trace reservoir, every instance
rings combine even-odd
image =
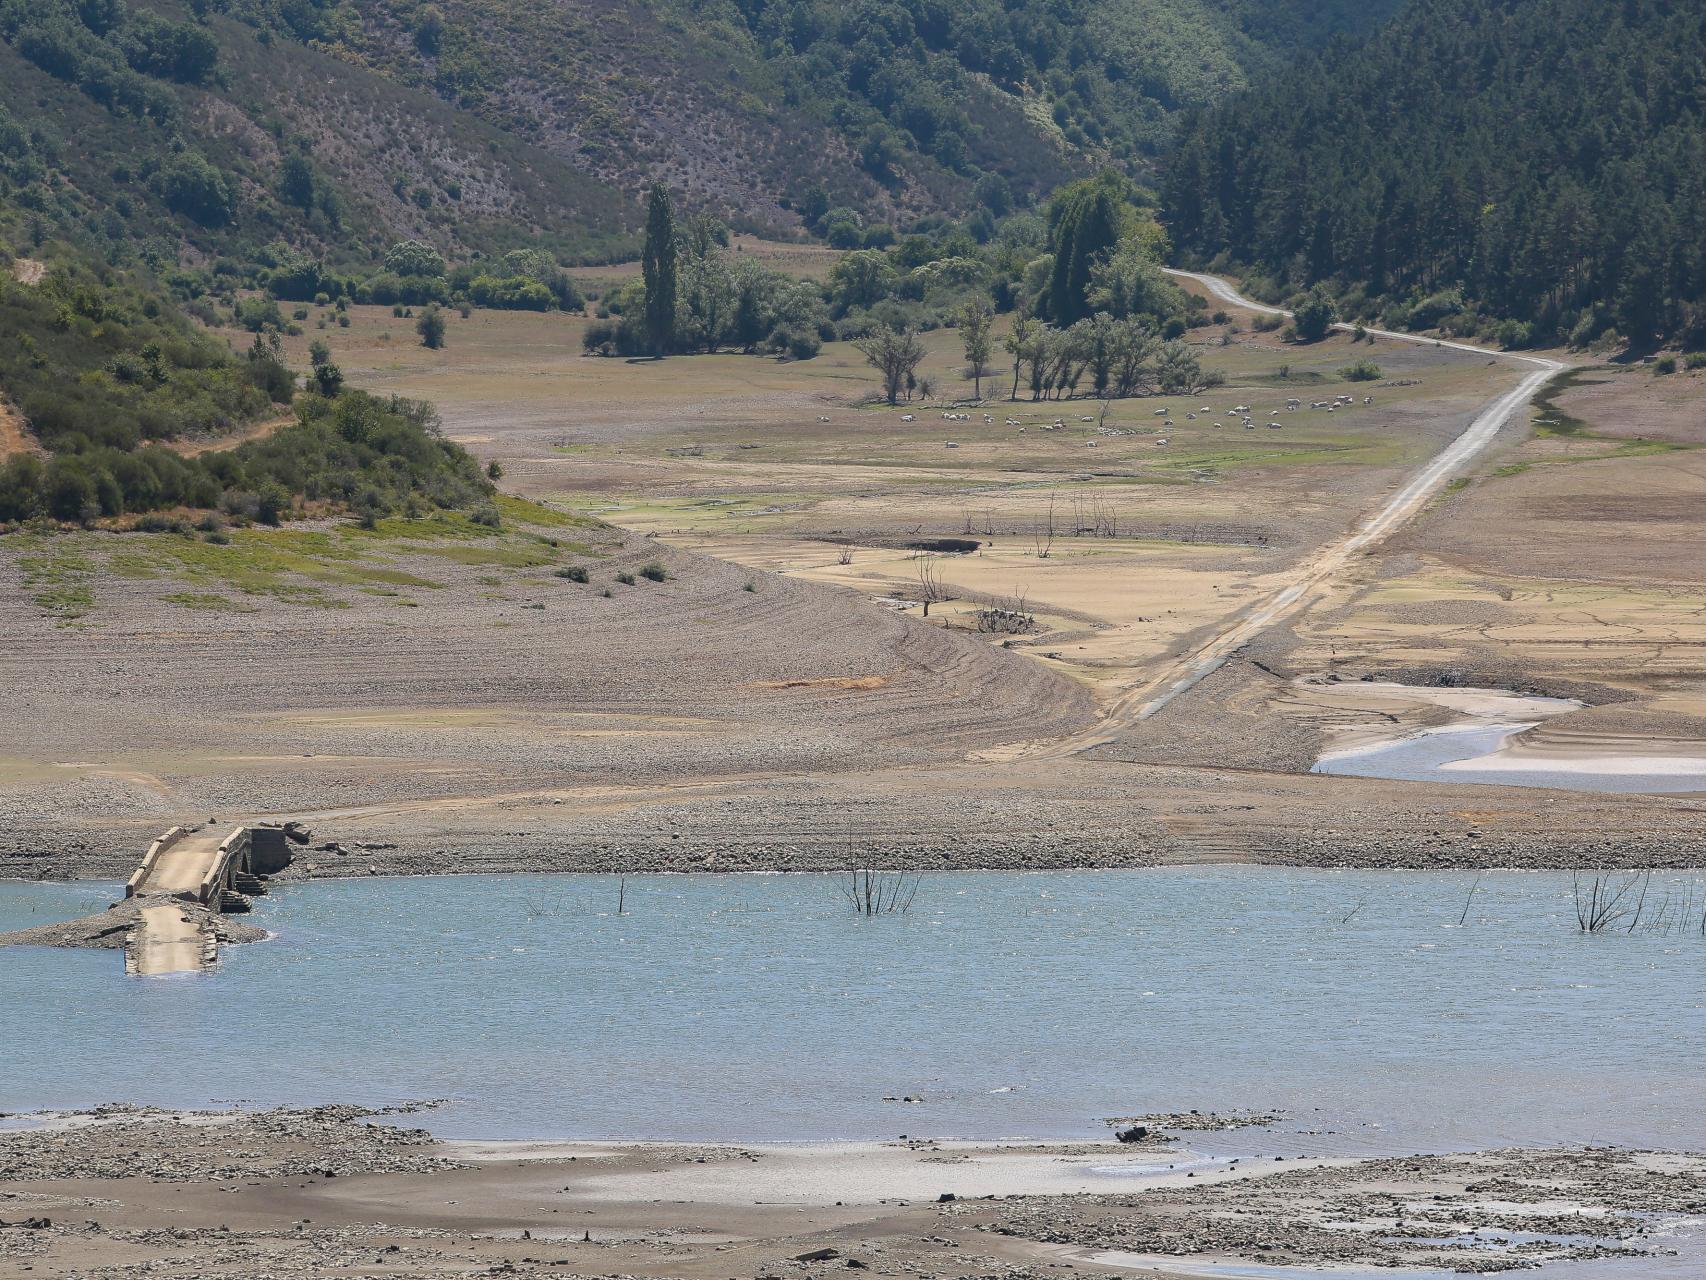
[[[118,1101],[176,1106],[448,1101],[410,1119],[449,1137],[783,1141],[911,1136],[1105,1138],[1110,1117],[1193,1109],[1284,1112],[1280,1126],[1222,1138],[1237,1149],[1354,1154],[1555,1143],[1706,1147],[1706,1112],[1698,1104],[1706,1039],[1706,877],[1654,874],[1639,926],[1583,936],[1570,874],[1328,871],[1231,866],[1032,874],[973,872],[924,875],[904,914],[856,915],[833,875],[522,875],[324,880],[280,887],[250,918],[276,935],[266,943],[226,948],[214,972],[163,979],[126,978],[117,951],[0,950],[0,1110],[12,1112]],[[0,882],[0,930],[97,911],[121,891],[115,885]]]

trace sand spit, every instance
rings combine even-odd
[[[1136,1265],[1165,1277],[1208,1262],[1345,1264],[1491,1271],[1557,1257],[1594,1257],[1667,1249],[1670,1216],[1706,1213],[1706,1159],[1692,1155],[1559,1149],[1301,1162],[1249,1157],[1199,1170],[1173,1152],[1133,1151],[1118,1144],[969,1144],[926,1140],[789,1147],[566,1143],[443,1143],[353,1106],[248,1112],[174,1113],[117,1107],[47,1118],[48,1128],[0,1132],[0,1255],[44,1278],[170,1274],[278,1280],[331,1276],[825,1277],[860,1270],[932,1280],[1126,1274]]]
[[[0,934],[0,946],[45,946],[50,947],[123,949],[146,911],[164,905],[179,913],[198,930],[208,933],[221,944],[256,942],[268,937],[266,931],[214,911],[198,903],[175,899],[132,898],[115,904],[105,912],[72,920]]]

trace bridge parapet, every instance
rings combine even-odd
[[[243,895],[264,892],[264,878],[285,869],[292,861],[287,834],[282,826],[247,824],[231,829],[222,839],[215,831],[173,827],[156,840],[126,886],[126,896],[168,896],[193,901],[220,911],[223,902],[240,911],[247,905]]]
[[[188,834],[187,829],[181,826],[174,826],[164,833],[150,845],[143,860],[127,882],[125,893],[126,898],[134,897],[154,867],[160,856]]]

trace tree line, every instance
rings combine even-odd
[[[958,328],[975,393],[980,399],[994,350],[996,313],[1012,313],[1002,346],[1013,356],[1013,399],[1024,382],[1033,399],[1061,398],[1086,389],[1101,397],[1195,390],[1209,384],[1198,357],[1182,340],[1189,326],[1205,320],[1202,302],[1178,288],[1160,267],[1168,245],[1147,193],[1115,174],[1064,184],[1038,211],[1012,210],[981,246],[961,227],[941,226],[934,237],[913,233],[887,250],[859,249],[840,256],[823,285],[786,278],[728,251],[722,225],[701,215],[680,218],[661,184],[651,190],[640,276],[604,303],[618,318],[588,330],[588,350],[626,355],[713,351],[725,346],[810,357],[831,336],[852,340],[879,375],[889,402],[933,392],[916,377],[926,351],[918,333],[941,325]]]

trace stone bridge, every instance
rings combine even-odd
[[[173,827],[153,842],[126,886],[126,900],[134,900],[136,919],[125,943],[126,971],[140,975],[193,972],[215,960],[218,941],[212,914],[248,911],[251,897],[267,892],[267,879],[291,863],[290,836],[282,825],[243,825],[230,830]]]
[[[282,870],[292,862],[288,838],[284,827],[271,825],[239,826],[222,836],[217,829],[171,828],[153,842],[126,886],[126,897],[166,896],[193,900],[216,911],[247,911],[249,896],[266,892],[266,878]]]

